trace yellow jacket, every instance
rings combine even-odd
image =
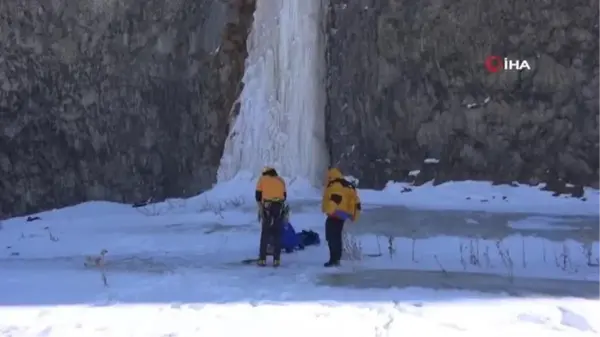
[[[342,173],[337,168],[333,168],[328,171],[327,178],[327,183],[325,187],[322,202],[322,212],[329,216],[338,218],[343,220],[350,219],[353,221],[357,221],[360,215],[361,209],[361,203],[357,191],[353,185],[343,178]]]
[[[255,194],[255,198],[258,203],[261,203],[265,201],[285,201],[287,197],[286,185],[284,181],[277,173],[275,169],[268,167],[266,167],[263,171],[257,183]]]

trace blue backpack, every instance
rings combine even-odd
[[[281,236],[281,241],[282,249],[289,253],[293,251],[300,246],[300,241],[298,236],[295,230],[289,221],[288,223],[284,224]]]

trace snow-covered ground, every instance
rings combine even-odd
[[[498,239],[434,236],[422,239],[380,237],[368,233],[353,237],[364,254],[383,254],[379,257],[363,256],[361,260],[346,260],[341,268],[327,269],[321,267],[327,256],[325,244],[283,256],[283,266],[278,270],[243,265],[240,260],[256,257],[258,240],[258,226],[252,198],[254,183],[240,179],[188,200],[174,200],[135,209],[128,205],[105,202],[92,202],[34,215],[41,219],[27,223],[26,216],[3,221],[0,235],[0,303],[0,336],[146,336],[236,336],[240,334],[263,336],[410,336],[435,335],[488,336],[525,335],[548,336],[595,335],[599,332],[597,291],[598,285],[598,237],[584,243],[571,240],[551,241],[530,235],[513,235]],[[360,190],[367,214],[382,205],[401,205],[424,210],[451,209],[538,214],[506,225],[532,231],[578,230],[552,224],[558,214],[598,217],[598,190],[586,190],[585,200],[555,197],[534,187],[492,186],[486,183],[464,182],[418,187],[403,193],[404,184],[391,184],[383,191]],[[316,206],[319,192],[301,181],[291,181],[290,196],[295,203],[312,207],[293,207],[292,221],[297,230],[312,229],[323,235],[323,217]],[[105,268],[84,268],[85,256],[96,255],[107,249]]]

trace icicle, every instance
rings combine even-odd
[[[226,181],[245,171],[249,171],[255,177],[265,165],[276,167],[282,176],[307,178],[316,185],[320,184],[328,161],[324,132],[325,125],[324,110],[325,101],[324,70],[324,37],[320,26],[324,13],[323,0],[258,0],[252,31],[249,37],[249,53],[243,80],[245,85],[241,97],[240,113],[232,125],[225,147],[218,175],[218,181]]]

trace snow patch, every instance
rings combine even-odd
[[[353,176],[349,175],[345,176],[344,175],[344,179],[351,183],[356,187],[360,186],[359,185],[360,180],[357,178]]]
[[[408,173],[409,176],[413,176],[413,177],[418,175],[419,173],[420,175],[420,170],[413,170]]]
[[[430,181],[420,186],[414,186],[409,183],[402,183],[389,181],[382,191],[365,189],[359,190],[362,203],[366,204],[387,205],[400,205],[412,208],[421,209],[464,210],[499,212],[551,214],[576,215],[591,215],[600,216],[600,211],[598,207],[600,203],[599,191],[591,188],[584,188],[584,198],[558,198],[553,196],[551,192],[541,190],[545,185],[532,186],[522,185],[515,186],[503,185],[494,185],[490,182],[480,181],[466,181],[448,182],[434,186]]]

